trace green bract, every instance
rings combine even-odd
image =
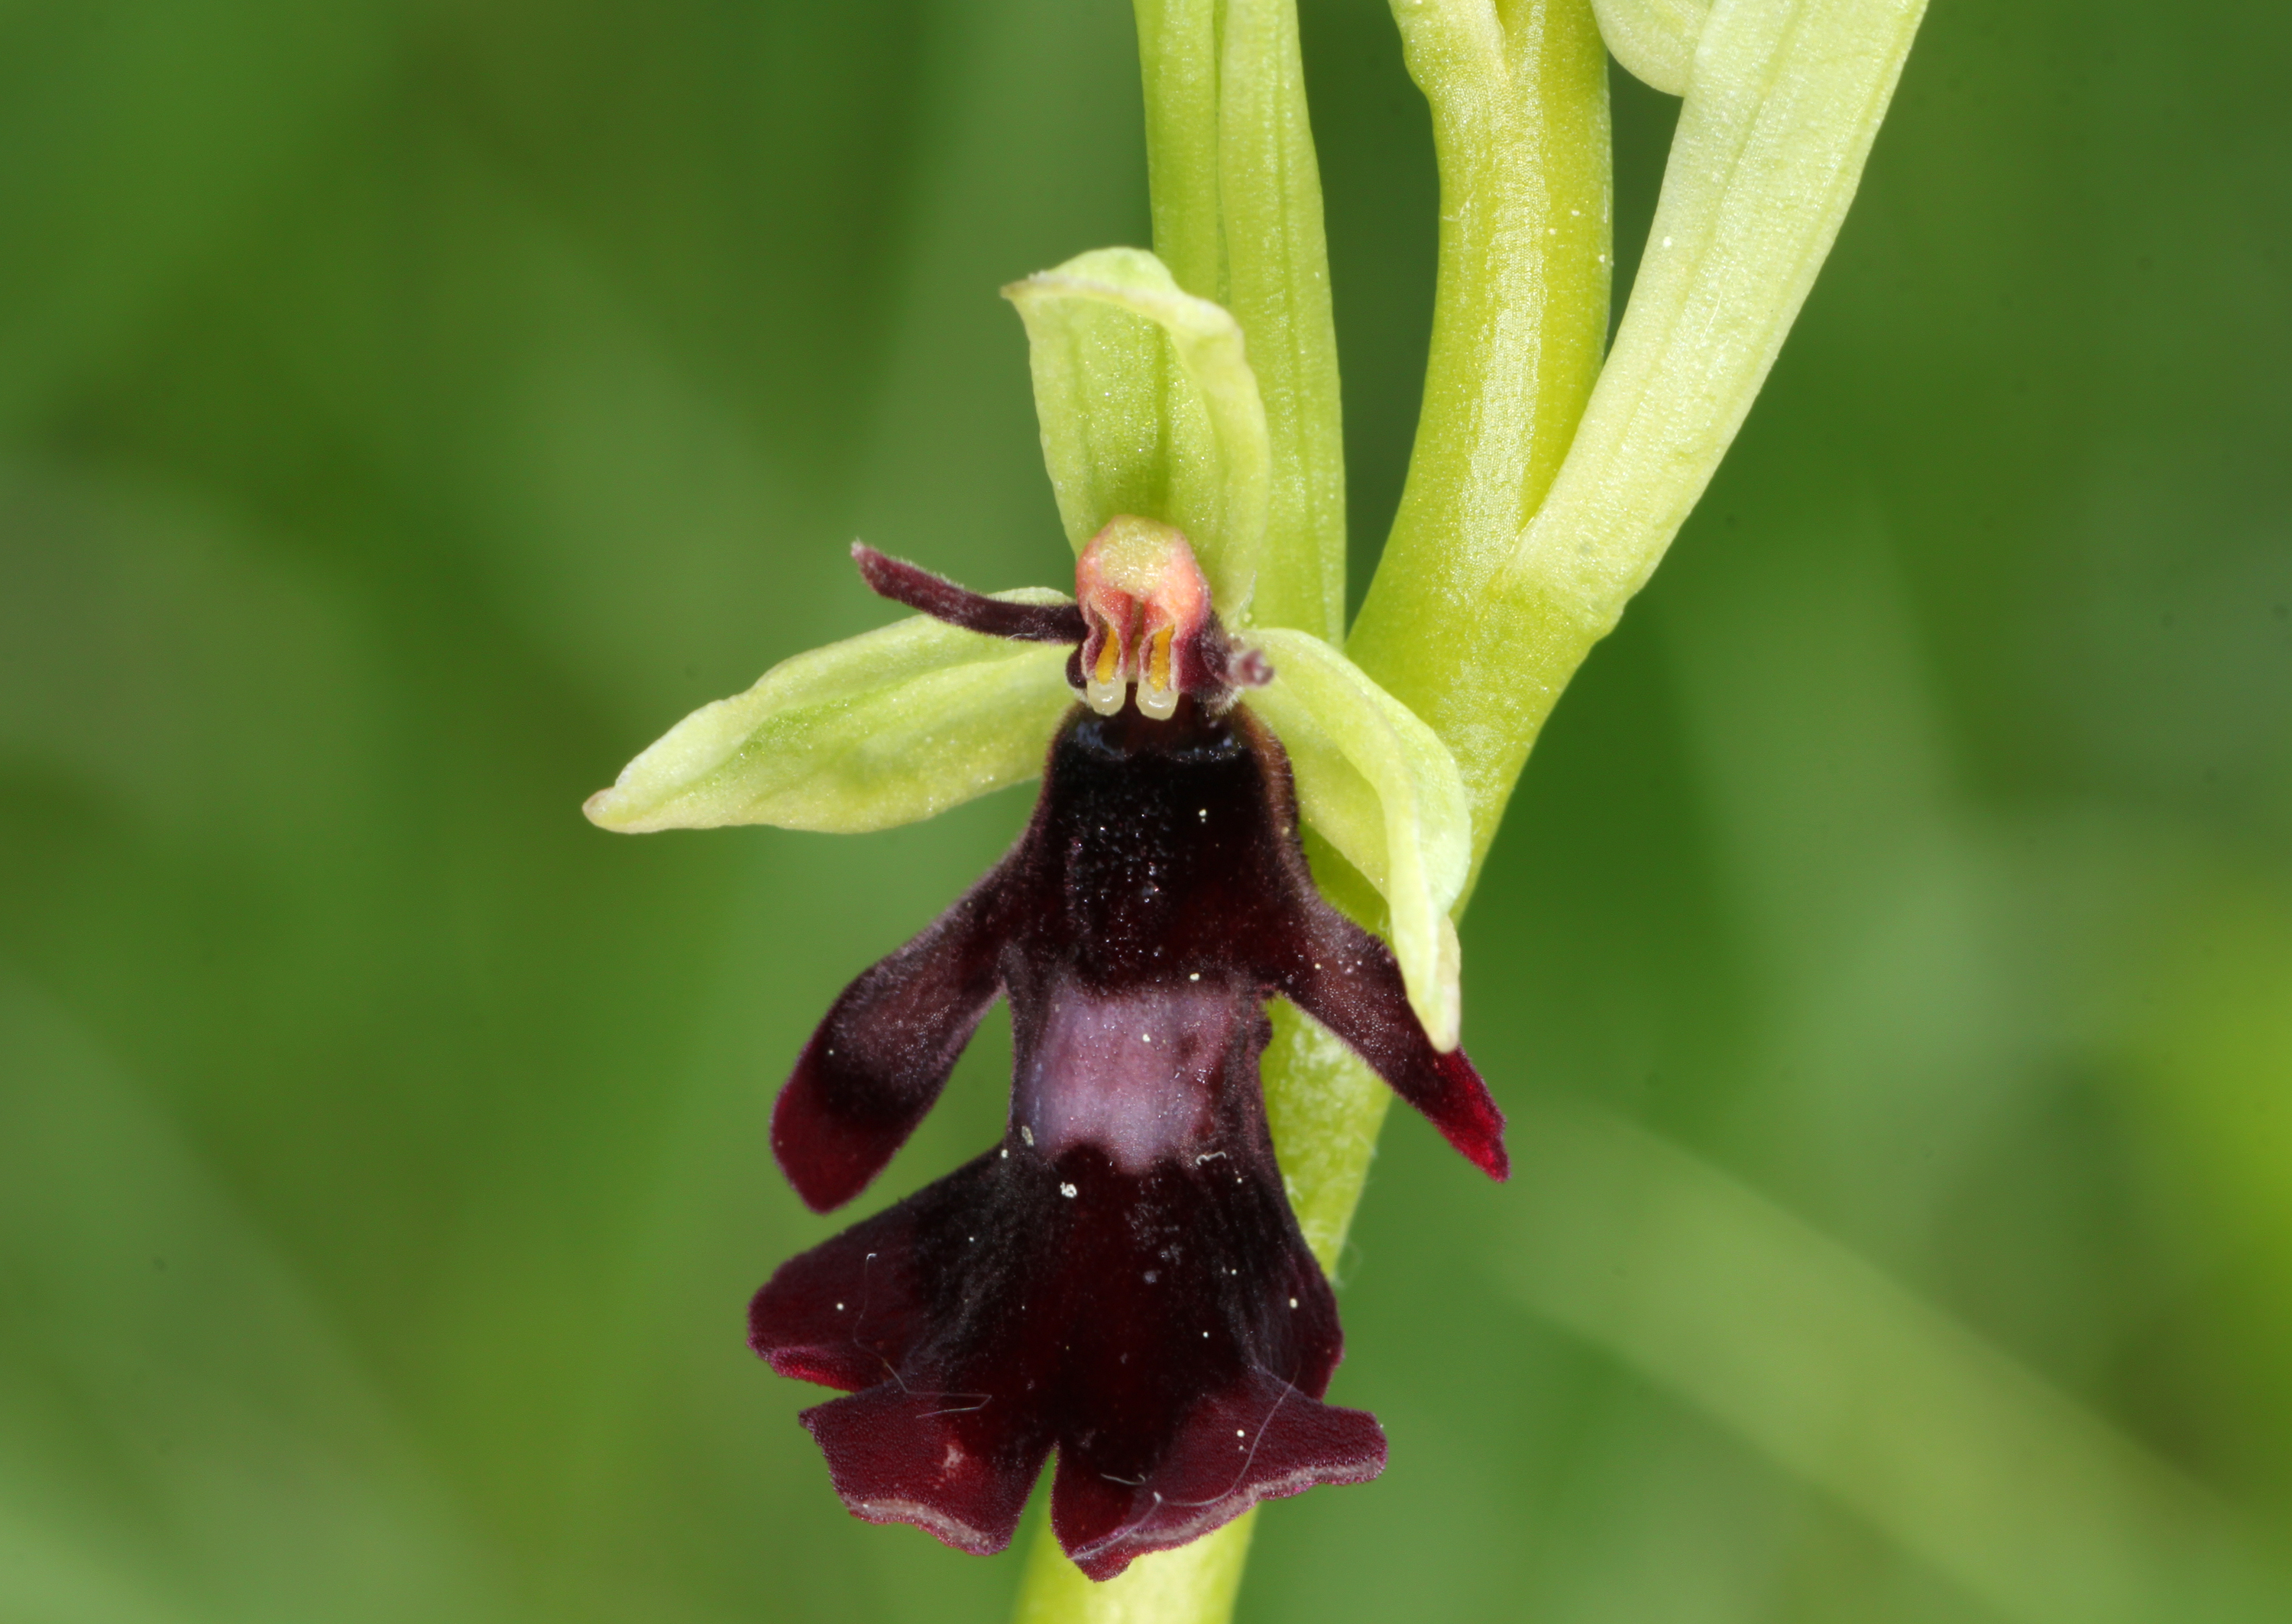
[[[1612,627],[1628,599],[1646,583],[1740,426],[1837,234],[1924,9],[1923,0],[1805,0],[1786,6],[1758,0],[1717,0],[1701,30],[1658,205],[1630,302],[1558,478],[1504,567],[1503,593],[1534,593],[1598,637]]]
[[[1699,40],[1711,8],[1711,0],[1592,0],[1601,32],[1611,53],[1628,71],[1654,88],[1675,96],[1686,92]]]
[[[1362,667],[1432,725],[1452,748],[1473,806],[1476,860],[1485,853],[1536,735],[1575,671],[1655,568],[1739,429],[1843,221],[1924,9],[1923,0],[1715,0],[1694,37],[1682,109],[1655,220],[1612,352],[1598,358],[1608,274],[1604,78],[1589,2],[1510,12],[1486,0],[1419,0],[1396,7],[1412,72],[1432,104],[1444,197],[1439,299],[1426,397],[1402,508],[1347,648]],[[1688,20],[1687,0],[1602,0],[1601,14],[1639,31],[1616,43],[1649,65],[1632,40]]]

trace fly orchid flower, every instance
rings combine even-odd
[[[785,663],[747,694],[689,717],[588,804],[593,820],[624,830],[758,821],[807,827],[874,827],[936,810],[1045,765],[1034,819],[1007,857],[926,931],[857,978],[829,1010],[777,1100],[771,1142],[784,1173],[815,1210],[839,1207],[867,1186],[930,1108],[987,1007],[1000,994],[1013,1006],[1015,1079],[1003,1140],[974,1162],[781,1267],[752,1305],[751,1345],[779,1371],[851,1392],[804,1413],[847,1506],[866,1519],[914,1523],[962,1550],[1003,1549],[1046,1456],[1057,1451],[1052,1524],[1083,1572],[1109,1579],[1142,1553],[1187,1542],[1266,1499],[1376,1475],[1385,1443],[1371,1416],[1320,1403],[1343,1347],[1333,1294],[1284,1193],[1258,1076],[1275,997],[1310,1015],[1493,1178],[1505,1176],[1501,1114],[1457,1044],[1457,949],[1449,912],[1465,880],[1469,825],[1455,764],[1432,732],[1320,639],[1290,627],[1228,634],[1220,610],[1247,608],[1264,524],[1265,419],[1230,314],[1181,293],[1151,254],[1107,250],[1013,289],[1036,340],[1039,389],[1102,395],[1108,341],[1168,345],[1190,388],[1203,462],[1157,503],[1202,526],[1207,557],[1170,521],[1111,513],[1080,548],[1074,600],[1036,591],[985,597],[860,544],[852,551],[868,586],[924,616]],[[1387,897],[1392,947],[1322,900],[1300,841],[1303,813]],[[1078,515],[1125,491],[1117,459],[1083,446],[1057,470]]]
[[[1384,945],[1320,899],[1303,859],[1287,758],[1271,731],[1236,698],[1274,679],[1261,656],[1231,647],[1185,539],[1168,526],[1122,516],[1084,550],[1077,606],[1021,605],[978,597],[863,548],[856,551],[871,586],[940,619],[993,636],[1068,644],[1077,703],[1053,740],[1033,821],[1006,858],[924,933],[853,982],[811,1038],[774,1110],[772,1144],[789,1180],[816,1210],[837,1206],[865,1186],[930,1107],[987,1004],[1000,992],[1012,1002],[1016,1063],[1009,1119],[1000,1145],[940,1182],[783,1266],[754,1302],[751,1343],[779,1371],[855,1393],[804,1414],[847,1504],[863,1518],[916,1523],[958,1548],[989,1553],[1006,1545],[1046,1454],[1057,1449],[1051,1522],[1069,1556],[1092,1578],[1110,1578],[1139,1554],[1188,1541],[1263,1499],[1375,1475],[1385,1460],[1384,1434],[1368,1414],[1320,1403],[1342,1350],[1335,1300],[1283,1194],[1258,1079],[1267,998],[1284,996],[1344,1040],[1483,1170],[1503,1178],[1502,1118],[1464,1054],[1434,1048]]]
[[[1458,1049],[1457,912],[1535,738],[1570,677],[1654,569],[1739,426],[1841,223],[1925,7],[1913,0],[1394,0],[1405,60],[1430,104],[1442,189],[1439,276],[1423,411],[1400,509],[1358,621],[1343,627],[1344,502],[1334,334],[1294,0],[1136,0],[1157,256],[1105,249],[1006,289],[1027,324],[1045,458],[1077,566],[1077,600],[1036,590],[984,598],[862,549],[869,584],[924,615],[782,663],[750,690],[688,717],[586,806],[599,824],[628,831],[751,823],[850,832],[892,826],[1044,771],[1035,820],[1005,862],[931,929],[848,988],[805,1051],[773,1114],[781,1166],[815,1207],[855,1194],[908,1134],[998,988],[1012,999],[1018,1057],[1008,1130],[980,1160],[781,1268],[755,1302],[754,1342],[779,1370],[852,1391],[806,1416],[852,1509],[983,1549],[1006,1540],[1035,1467],[1055,1448],[1053,1532],[1094,1580],[1228,1521],[1256,1499],[1374,1474],[1384,1443],[1369,1418],[1318,1403],[1340,1347],[1325,1269],[1357,1198],[1389,1083],[1488,1172],[1502,1177],[1501,1118]],[[1610,220],[1606,87],[1608,47],[1633,73],[1685,100],[1630,306],[1606,349]],[[1029,1570],[1023,1618],[1224,1618],[1239,1580],[1247,1522],[1096,1594],[1056,1562]],[[1379,926],[1391,951],[1319,898],[1312,878]],[[1299,822],[1320,839],[1307,876]]]

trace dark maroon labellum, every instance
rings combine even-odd
[[[1245,706],[1219,712],[1187,691],[1168,720],[1075,710],[1053,742],[1032,824],[1001,864],[922,935],[859,977],[840,997],[807,1047],[773,1113],[774,1152],[796,1190],[819,1210],[849,1201],[880,1170],[931,1105],[989,1003],[1010,997],[1017,1055],[1010,1118],[1002,1143],[950,1176],[782,1266],[753,1302],[750,1341],[777,1371],[851,1393],[804,1413],[842,1497],[863,1518],[915,1523],[965,1551],[1003,1549],[1047,1455],[1057,1451],[1052,1524],[1065,1550],[1094,1579],[1111,1578],[1141,1554],[1188,1542],[1265,1499],[1376,1475],[1386,1449],[1373,1417],[1320,1403],[1343,1350],[1334,1298],[1289,1210],[1270,1141],[1258,1075],[1269,997],[1287,998],[1333,1030],[1483,1170],[1505,1177],[1501,1116],[1465,1055],[1434,1051],[1412,1010],[1390,951],[1320,900],[1303,863],[1286,755]],[[1045,615],[1001,632],[1053,639],[1074,623]]]

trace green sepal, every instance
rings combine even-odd
[[[1065,681],[1066,647],[1007,641],[919,616],[786,659],[744,694],[707,704],[687,717],[626,766],[613,786],[591,797],[583,810],[599,826],[625,833],[754,823],[821,832],[862,832],[917,821],[1040,772],[1051,735],[1074,698]],[[1026,589],[996,595],[1007,601],[1040,604],[1069,601],[1055,591]]]
[[[1160,519],[1185,533],[1228,624],[1245,623],[1264,545],[1271,487],[1271,455],[1264,409],[1235,318],[1218,305],[1182,292],[1159,259],[1142,249],[1095,250],[1005,288],[1026,326],[1045,458],[1068,538],[1077,554],[1108,520],[1121,513]]]
[[[1272,683],[1245,696],[1281,740],[1291,761],[1302,816],[1376,888],[1388,908],[1391,941],[1415,1008],[1436,1049],[1454,1049],[1459,1036],[1458,946],[1450,912],[1466,881],[1472,856],[1472,824],[1465,792],[1450,752],[1430,728],[1330,645],[1301,631],[1264,627],[1250,634],[1275,669]]]

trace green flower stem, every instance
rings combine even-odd
[[[1473,866],[1482,858],[1503,804],[1465,768],[1471,742],[1442,724],[1456,718],[1441,702],[1456,676],[1452,635],[1473,591],[1502,566],[1505,550],[1487,539],[1513,535],[1552,483],[1597,373],[1608,306],[1610,165],[1604,52],[1586,0],[1547,0],[1500,13],[1485,0],[1401,0],[1395,5],[1409,68],[1432,104],[1443,189],[1438,299],[1423,416],[1402,507],[1348,651],[1450,744],[1473,804]],[[1322,1267],[1332,1273],[1365,1182],[1391,1093],[1352,1052],[1297,1011],[1278,1005],[1263,1063],[1269,1114],[1293,1207]],[[1372,915],[1377,894],[1319,840],[1308,840],[1315,869],[1338,906],[1391,934],[1391,921]]]
[[[1454,752],[1473,808],[1475,868],[1485,853],[1533,736],[1559,691],[1505,664],[1515,628],[1489,603],[1489,590],[1557,475],[1599,373],[1610,278],[1610,168],[1604,51],[1588,0],[1542,0],[1499,8],[1487,0],[1396,0],[1407,63],[1431,105],[1442,189],[1439,277],[1433,333],[1418,435],[1399,515],[1347,651],[1375,679],[1435,728]]]
[[[1184,1548],[1140,1559],[1117,1579],[1095,1585],[1067,1559],[1045,1527],[1030,1547],[1013,1624],[1223,1624],[1231,1616],[1242,1578],[1255,1517],[1254,1510]]]
[[[1484,735],[1506,711],[1517,717],[1510,741],[1486,738],[1470,763],[1451,736],[1466,784],[1499,810],[1542,719],[1573,671],[1651,575],[1739,428],[1837,233],[1924,11],[1924,0],[1804,0],[1787,7],[1755,0],[1718,0],[1704,25],[1642,266],[1616,343],[1560,476],[1489,583],[1478,639],[1486,653],[1472,678],[1448,693],[1451,715],[1480,714]]]
[[[1588,361],[1605,309],[1607,178],[1603,83],[1584,9],[1521,11],[1507,27],[1482,7],[1401,2],[1409,64],[1433,105],[1444,187],[1440,299],[1420,437],[1400,516],[1347,652],[1444,736],[1473,802],[1475,872],[1534,739],[1565,683],[1654,569],[1742,421],[1843,219],[1921,16],[1923,0],[1803,0],[1796,6],[1718,0],[1698,40],[1691,81],[1639,285],[1595,389]],[[1279,1010],[1266,1061],[1269,1113],[1299,1219],[1325,1268],[1331,1265],[1358,1199],[1389,1096],[1352,1054],[1294,1012]],[[1349,912],[1375,894],[1317,848],[1313,860]],[[1476,119],[1512,133],[1508,173],[1473,139]],[[1529,112],[1500,93],[1505,83],[1542,87]],[[1569,235],[1596,218],[1597,245]]]

